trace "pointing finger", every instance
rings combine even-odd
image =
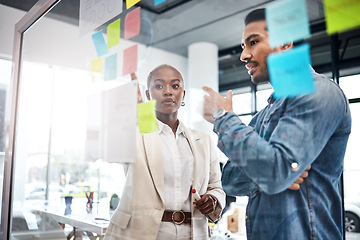
[[[202,89],[210,95],[214,95],[212,94],[216,93],[212,88],[205,86],[203,86]]]

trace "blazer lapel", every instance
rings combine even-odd
[[[184,126],[184,130],[193,154],[194,158],[193,181],[192,186],[192,187],[199,191],[200,188],[202,184],[201,179],[203,179],[204,172],[203,170],[204,162],[203,156],[204,156],[202,144],[202,140],[199,135],[188,129],[183,125]]]
[[[143,138],[144,146],[147,158],[149,168],[154,184],[155,187],[163,202],[164,200],[164,168],[163,155],[159,139],[159,132],[154,132],[150,133],[142,134]]]

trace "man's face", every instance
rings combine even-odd
[[[251,81],[256,84],[264,82],[269,82],[269,76],[267,64],[267,56],[275,50],[271,49],[269,44],[268,33],[266,29],[266,21],[264,20],[249,23],[245,28],[242,38],[242,43],[243,51],[241,55],[240,60],[246,63],[246,67],[250,76],[251,76]]]

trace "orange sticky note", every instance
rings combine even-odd
[[[153,100],[145,103],[140,103],[139,102],[137,110],[138,109],[137,113],[138,117],[138,124],[140,132],[140,133],[144,133],[153,132],[158,130],[157,126],[156,115],[155,110],[156,100]]]
[[[126,0],[126,8],[128,9],[133,6],[141,0]]]
[[[127,14],[125,18],[124,31],[124,39],[126,40],[131,38],[139,34],[140,32],[140,7],[137,8]]]
[[[137,71],[138,50],[138,44],[136,44],[128,48],[123,51],[123,75],[126,75]]]

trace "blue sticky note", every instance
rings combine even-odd
[[[266,19],[270,42],[270,46],[273,48],[294,41],[301,40],[307,38],[311,36],[310,31],[309,21],[307,13],[306,2],[305,0],[283,0],[281,1],[276,1],[269,5],[266,9]]]
[[[95,46],[98,57],[100,57],[108,53],[107,45],[104,38],[103,33],[103,29],[100,30],[92,35],[92,39]]]
[[[304,44],[289,50],[270,54],[267,59],[270,78],[270,81],[274,89],[274,97],[278,98],[296,96],[315,92],[311,67],[310,50],[309,44]]]
[[[154,0],[154,4],[155,6],[160,4],[166,1],[167,0]]]
[[[105,81],[112,80],[116,79],[117,75],[117,54],[113,54],[107,57],[106,56],[105,63]]]

